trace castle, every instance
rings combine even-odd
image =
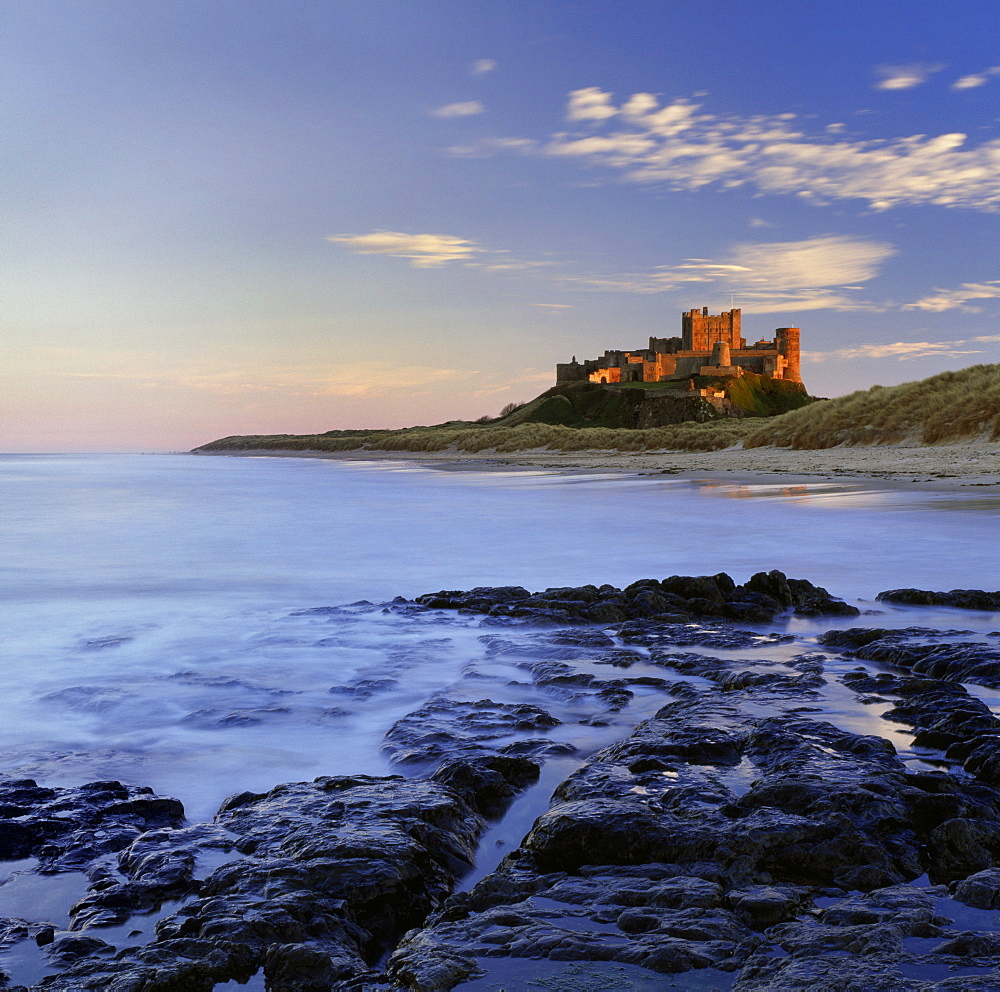
[[[608,351],[599,359],[556,364],[556,383],[590,380],[597,383],[682,381],[696,376],[737,377],[749,372],[770,378],[801,383],[799,349],[800,330],[796,327],[776,328],[774,340],[762,339],[748,346],[741,334],[741,310],[736,308],[713,316],[706,307],[701,310],[693,309],[682,314],[682,336],[669,338],[650,338],[648,349],[629,351]]]

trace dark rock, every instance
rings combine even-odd
[[[966,905],[983,909],[1000,909],[1000,868],[990,868],[971,875],[955,884],[952,888],[953,898]]]
[[[1000,822],[959,817],[942,822],[930,832],[928,839],[929,856],[933,858],[936,877],[945,882],[964,878],[992,867],[995,859],[1000,855]]]
[[[733,889],[727,895],[727,901],[736,915],[754,930],[763,930],[775,924],[793,919],[806,909],[811,901],[809,897],[809,890],[801,887],[756,885],[741,889]]]
[[[118,872],[96,865],[89,870],[90,884],[87,895],[72,907],[74,927],[78,929],[124,922],[135,913],[158,909],[165,901],[180,899],[198,892],[202,886],[196,875],[197,857],[212,849],[225,852],[233,850],[233,839],[228,833],[210,824],[199,824],[176,830],[154,830],[142,834],[118,855]],[[242,793],[249,800],[254,797]]]
[[[988,592],[981,590],[968,590],[958,589],[947,592],[938,592],[908,588],[903,588],[879,592],[876,597],[876,601],[895,603],[903,605],[923,605],[946,606],[979,611],[1000,611],[1000,591]]]
[[[68,933],[60,935],[46,945],[45,956],[52,964],[63,966],[70,964],[80,959],[100,954],[109,955],[115,953],[115,947],[100,939],[89,935]]]
[[[116,992],[170,992],[174,990],[209,990],[222,981],[244,981],[261,968],[270,989],[323,992],[366,974],[384,949],[443,902],[458,873],[469,869],[483,820],[449,788],[433,782],[362,776],[343,776],[280,786],[261,796],[242,794],[224,803],[217,817],[220,826],[236,837],[236,847],[247,856],[220,868],[202,883],[198,897],[158,925],[156,939],[145,947],[127,948],[110,961],[90,955],[48,981],[47,988],[62,992],[112,989]],[[137,850],[126,862],[137,870],[152,866],[151,853]]]
[[[524,703],[499,703],[486,699],[473,702],[453,700],[439,695],[396,722],[385,736],[383,748],[395,762],[405,764],[428,763],[459,756],[468,757],[497,751],[496,741],[515,739],[524,732],[550,729],[560,721],[536,705]],[[539,753],[547,749],[547,741],[534,741],[531,753]]]
[[[433,780],[448,786],[461,796],[468,804],[487,817],[495,817],[502,812],[517,793],[538,780],[541,767],[537,761],[519,756],[496,755],[470,759],[453,759],[440,766],[433,776]]]
[[[858,658],[892,664],[939,679],[974,682],[1000,688],[1000,649],[992,645],[973,642],[966,642],[939,644],[900,644],[896,640],[874,642],[854,652]]]
[[[148,789],[123,786],[120,782],[93,782],[74,789],[52,789],[39,787],[33,780],[0,780],[0,858],[13,859],[35,856],[41,859],[46,870],[64,870],[84,865],[100,855],[120,851],[146,830],[180,826],[184,816],[183,806],[176,800],[157,797]]]
[[[735,586],[731,578],[723,572],[717,576],[679,576],[675,575],[663,580],[660,586],[663,592],[675,595],[686,601],[693,600],[712,603],[721,608],[725,602],[724,588],[731,594]],[[722,578],[722,588],[720,586],[719,578]]]
[[[834,647],[859,648],[877,640],[895,637],[904,636],[901,631],[882,628],[867,628],[851,627],[853,628],[826,631],[817,637],[817,641],[825,646]]]
[[[447,590],[417,596],[415,602],[424,608],[467,610],[484,614],[496,621],[523,621],[542,625],[576,623],[611,623],[656,617],[684,620],[690,617],[728,618],[757,623],[767,622],[778,613],[790,608],[803,615],[856,615],[859,611],[805,580],[788,579],[780,571],[756,574],[745,586],[739,586],[725,573],[709,576],[671,576],[663,580],[641,579],[620,590],[612,586],[556,587],[533,593],[519,587],[478,587],[469,591]]]

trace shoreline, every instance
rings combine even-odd
[[[271,449],[196,451],[192,454],[246,457],[294,457],[357,461],[413,462],[437,470],[497,471],[511,469],[528,469],[579,474],[618,473],[637,475],[663,475],[734,483],[781,484],[814,483],[818,481],[951,491],[978,488],[1000,492],[1000,442],[973,441],[941,446],[909,445],[839,447],[815,450],[797,450],[769,447],[749,449],[731,448],[708,452],[621,452],[606,450],[563,452],[539,449],[508,453],[497,452],[352,450],[339,452]]]

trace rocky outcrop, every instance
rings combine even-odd
[[[954,858],[972,836],[980,843],[1000,829],[1000,792],[942,774],[909,773],[889,742],[802,718],[758,719],[739,712],[741,707],[678,699],[622,742],[603,750],[556,790],[551,808],[538,820],[520,849],[470,891],[452,897],[426,927],[408,934],[390,960],[388,974],[408,989],[447,989],[476,974],[501,981],[515,961],[524,957],[547,962],[611,962],[665,974],[708,968],[729,985],[725,972],[739,971],[734,989],[828,989],[834,979],[845,989],[910,988],[901,969],[965,962],[985,952],[964,946],[963,930],[940,907],[949,901],[946,885],[910,886],[925,870],[940,883],[965,870]],[[959,883],[960,897],[992,905],[997,887],[993,875],[983,871],[974,883]],[[753,780],[744,791],[731,771],[751,763]],[[903,947],[909,937],[922,938],[920,949]]]
[[[905,605],[925,605],[942,606],[981,611],[1000,612],[1000,591],[989,592],[981,590],[954,589],[948,592],[939,592],[907,588],[878,592],[876,599],[883,602]]]
[[[589,623],[615,624],[630,620],[654,618],[682,622],[697,618],[729,619],[747,623],[764,623],[788,610],[801,615],[858,615],[859,610],[807,581],[787,578],[782,572],[775,570],[755,574],[745,585],[737,585],[726,572],[710,576],[672,576],[664,580],[642,579],[620,590],[612,585],[550,588],[533,594],[521,587],[478,587],[468,591],[446,590],[417,596],[416,603],[431,609],[451,609],[473,611],[498,620],[515,620],[540,624]]]
[[[498,703],[486,698],[473,702],[455,700],[443,696],[435,698],[395,723],[386,735],[382,748],[398,764],[427,764],[449,757],[491,754],[497,749],[496,741],[508,738],[515,732],[535,733],[557,726],[560,721],[537,705],[525,703]],[[554,747],[545,737],[532,740],[518,740],[516,744],[501,746],[501,753],[546,753]]]
[[[853,628],[825,632],[818,639],[825,646],[846,648],[845,653],[862,660],[888,664],[936,679],[971,682],[1000,688],[1000,645],[996,643],[952,640],[970,631],[909,627],[900,629],[872,628]]]
[[[217,824],[234,837],[238,857],[200,883],[197,897],[158,926],[156,939],[144,947],[126,950],[111,960],[88,958],[71,966],[46,987],[61,990],[113,990],[117,992],[171,992],[178,989],[209,992],[218,981],[244,980],[261,968],[274,992],[317,992],[364,974],[403,931],[421,922],[449,893],[456,876],[470,867],[483,822],[477,811],[452,789],[437,782],[360,776],[324,778],[277,787],[266,794],[242,794],[229,798],[217,816]],[[185,860],[168,846],[158,851],[158,864],[177,868]],[[132,858],[148,862],[151,854],[136,852]]]
[[[0,861],[36,857],[45,871],[57,872],[85,866],[100,856],[122,850],[144,832],[155,828],[179,826],[184,818],[183,807],[177,800],[155,796],[151,789],[130,787],[116,781],[94,782],[75,788],[45,788],[30,779],[0,780]]]

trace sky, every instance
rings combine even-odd
[[[802,327],[803,379],[812,395],[834,396],[1000,359],[1000,5],[994,0],[530,0],[5,0],[0,6],[0,197],[0,451],[182,451],[222,436],[430,424],[497,413],[507,402],[529,400],[554,382],[554,364],[679,334],[683,309],[741,307],[746,338],[772,337],[776,326]]]

